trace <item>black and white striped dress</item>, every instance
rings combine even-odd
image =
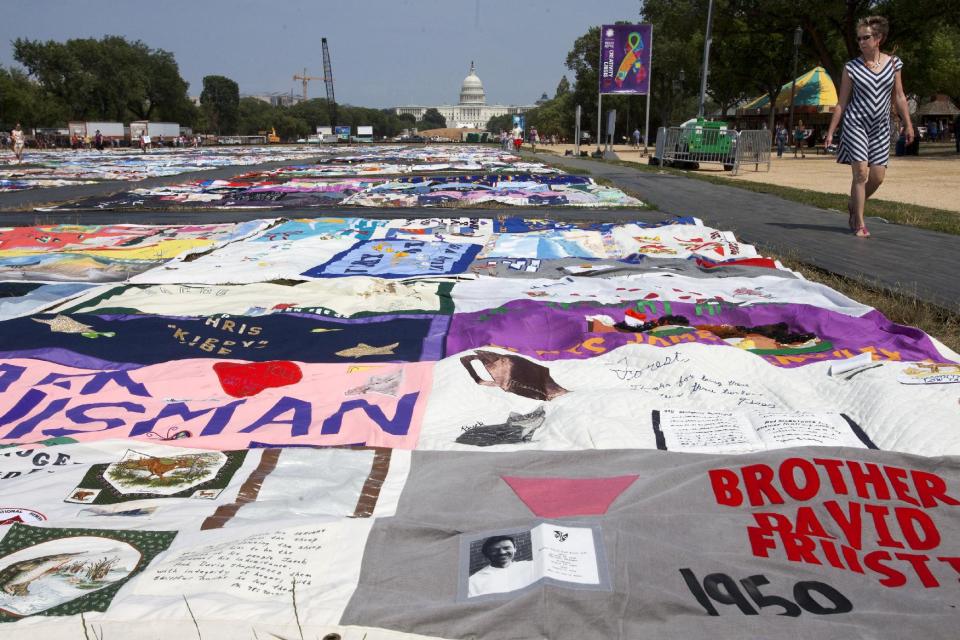
[[[873,72],[867,67],[863,59],[859,57],[848,62],[845,69],[853,85],[852,95],[843,114],[842,129],[837,161],[844,164],[865,160],[870,165],[887,165],[891,138],[890,122],[891,97],[896,73],[902,68],[902,60],[891,55],[881,71]]]

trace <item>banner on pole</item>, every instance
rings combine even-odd
[[[652,24],[621,25],[602,25],[601,31],[600,82],[599,90],[601,94],[622,94],[643,95],[649,93],[649,77],[652,46]]]

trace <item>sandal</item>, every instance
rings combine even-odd
[[[862,238],[867,238],[872,236],[865,225],[859,227],[855,232],[855,236]]]

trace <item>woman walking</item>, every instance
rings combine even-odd
[[[871,236],[864,223],[864,208],[866,200],[877,190],[883,181],[889,157],[890,137],[890,112],[891,94],[904,124],[904,132],[908,146],[913,141],[914,133],[902,84],[901,74],[902,62],[896,57],[882,52],[880,48],[886,38],[889,27],[887,20],[879,15],[860,19],[857,25],[857,40],[862,55],[846,63],[842,76],[839,100],[828,128],[825,145],[831,146],[834,133],[842,118],[843,124],[837,162],[852,165],[852,182],[848,209],[850,229],[859,237]]]

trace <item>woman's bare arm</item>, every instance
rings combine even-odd
[[[906,144],[911,144],[914,139],[914,131],[912,123],[910,119],[909,109],[902,84],[901,71],[896,71],[895,76],[893,94],[893,101],[901,117],[901,120],[904,124],[904,131],[906,138]]]
[[[825,146],[831,146],[834,133],[842,118],[843,112],[846,108],[849,102],[852,92],[852,83],[845,67],[842,73],[842,77],[838,103],[835,108],[828,129],[825,140]]]

